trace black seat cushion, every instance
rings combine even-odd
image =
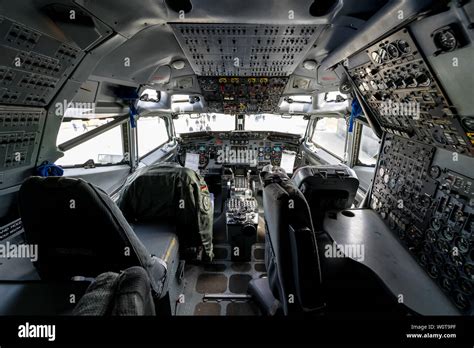
[[[38,259],[35,265],[42,279],[69,279],[74,276],[95,277],[103,272],[113,271],[117,272],[132,266],[142,266],[149,274],[154,291],[158,294],[162,293],[166,273],[164,267],[146,249],[137,237],[119,209],[106,193],[83,180],[63,177],[31,177],[24,182],[19,191],[19,209],[25,231],[25,236],[28,243],[38,245]]]
[[[168,289],[168,282],[171,281],[171,277],[176,276],[176,272],[178,268],[180,260],[179,249],[179,242],[176,233],[176,227],[171,223],[137,223],[139,222],[131,224],[131,225],[140,241],[145,245],[152,256],[156,257],[166,270],[167,274],[167,282],[163,285]]]
[[[176,234],[176,228],[172,223],[168,222],[158,223],[160,222],[151,222],[149,223],[137,222],[131,224],[131,226],[140,241],[147,246],[147,250],[153,255],[168,263],[172,257],[178,254],[179,245],[178,238]]]

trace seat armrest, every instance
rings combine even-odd
[[[294,229],[292,225],[289,225],[289,233],[290,239],[294,286],[298,300],[304,312],[320,311],[324,307],[321,273],[316,239],[312,229],[305,227]]]
[[[174,232],[174,227],[165,223],[134,223],[132,227],[138,238],[145,246],[152,259],[153,264],[151,268],[152,273],[156,282],[155,287],[161,289],[160,293],[155,294],[156,297],[161,298],[168,292],[168,287],[170,280],[174,277],[179,265],[179,244],[177,236]]]

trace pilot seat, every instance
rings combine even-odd
[[[269,165],[264,167],[260,175],[264,189],[263,194],[263,201],[265,212],[265,223],[266,227],[265,240],[265,261],[268,277],[250,281],[249,291],[267,314],[276,314],[280,304],[283,315],[311,313],[319,311],[324,305],[318,251],[313,229],[309,207],[303,195],[282,169]]]
[[[203,178],[193,170],[183,167],[176,163],[165,162],[156,164],[139,169],[130,177],[120,193],[118,204],[127,220],[133,225],[135,232],[146,240],[151,242],[163,234],[177,233],[182,254],[209,260],[213,258],[212,230],[213,216],[213,208],[208,188]]]
[[[22,185],[19,192],[19,209],[24,228],[27,243],[38,246],[38,258],[34,265],[43,281],[67,281],[78,277],[93,278],[105,272],[118,272],[133,266],[141,266],[146,272],[150,280],[152,292],[156,300],[169,296],[170,284],[175,281],[179,260],[177,240],[174,235],[167,235],[155,240],[141,240],[127,222],[119,208],[105,192],[84,180],[64,177],[29,177]]]

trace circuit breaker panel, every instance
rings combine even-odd
[[[49,104],[62,85],[69,76],[83,56],[83,52],[79,49],[68,45],[46,35],[0,16],[0,49],[2,53],[0,57],[0,104],[32,106],[45,106]]]

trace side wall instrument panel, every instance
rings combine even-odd
[[[273,112],[278,108],[279,101],[287,83],[287,77],[250,77],[246,78],[238,77],[198,77],[198,79],[202,93],[206,101],[209,112],[222,112],[227,114]]]
[[[0,104],[13,104],[17,105],[46,106],[51,100],[82,57],[83,53],[78,49],[62,43],[50,37],[6,18],[0,16],[0,49],[2,53],[0,57]]]
[[[451,104],[425,62],[419,50],[407,29],[403,29],[370,47],[365,51],[360,53],[363,57],[356,57],[366,63],[347,69],[359,92],[365,99],[384,131],[467,155],[474,156],[474,145],[468,136],[472,131],[470,123],[465,121],[461,124],[457,111]]]
[[[27,166],[31,166],[35,159],[34,155],[37,150],[46,117],[46,111],[43,109],[29,108],[11,107],[5,108],[0,106],[0,188],[4,186],[8,187],[10,182],[7,171],[13,171]]]
[[[436,151],[445,151],[432,146],[419,143],[391,134],[386,134],[379,159],[370,202],[371,206],[381,217],[413,254],[419,263],[450,297],[456,305],[465,313],[472,313],[474,306],[474,179],[460,174],[447,167],[447,161],[436,162]],[[458,160],[470,160],[467,156]]]

